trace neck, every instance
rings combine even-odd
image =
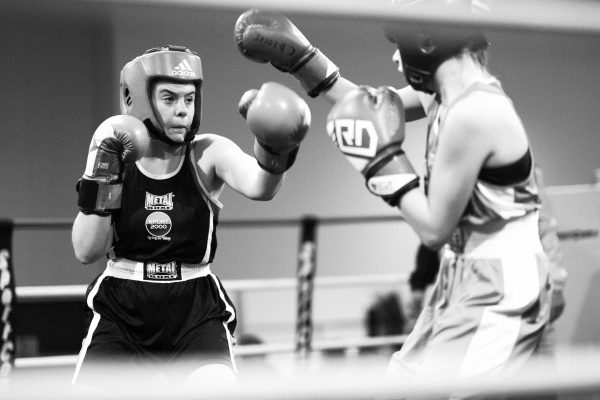
[[[150,149],[148,153],[148,157],[163,159],[175,158],[179,159],[183,153],[185,148],[185,144],[179,145],[172,145],[165,142],[159,139],[151,138],[150,145]]]
[[[181,159],[184,155],[186,147],[185,145],[178,146],[174,145],[170,145],[160,140],[152,138],[150,143],[150,147],[148,152],[140,161],[144,169],[154,174],[160,175],[172,172],[179,166]]]
[[[442,103],[449,104],[455,99],[469,86],[476,82],[489,80],[491,76],[484,67],[478,63],[468,54],[461,54],[442,63],[436,72],[436,80],[438,87],[438,92],[441,97]]]

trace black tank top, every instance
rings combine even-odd
[[[174,174],[156,177],[149,177],[142,172],[135,163],[125,164],[123,190],[121,211],[115,214],[113,247],[109,253],[109,258],[125,258],[136,261],[149,261],[161,263],[176,261],[187,263],[211,263],[217,248],[216,229],[218,219],[219,207],[212,202],[205,193],[198,180],[191,156],[190,145],[188,145],[181,165]]]

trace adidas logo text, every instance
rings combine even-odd
[[[183,60],[183,61],[178,64],[178,65],[174,67],[170,74],[174,76],[195,77],[196,75],[191,66],[187,60]]]

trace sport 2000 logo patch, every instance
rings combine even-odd
[[[146,219],[145,223],[146,229],[150,235],[148,238],[152,240],[171,240],[171,237],[166,236],[170,231],[172,227],[172,222],[170,216],[163,212],[157,211],[150,214]]]

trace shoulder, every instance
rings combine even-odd
[[[198,134],[191,143],[195,161],[197,164],[201,164],[206,168],[211,167],[224,160],[233,158],[235,159],[239,158],[240,152],[242,151],[234,141],[224,136],[212,133]]]
[[[444,124],[444,135],[449,138],[450,146],[461,152],[482,156],[491,163],[506,163],[522,155],[529,144],[524,126],[510,99],[501,93],[486,91],[473,91],[455,102],[449,109]]]
[[[231,140],[223,136],[212,133],[204,133],[202,134],[197,134],[192,141],[192,145],[195,149],[199,149],[206,148],[212,145],[218,145],[229,141]]]
[[[195,153],[200,153],[217,151],[222,150],[229,148],[237,148],[237,145],[230,139],[226,137],[216,134],[212,133],[205,133],[196,135],[191,144],[193,149]]]
[[[485,91],[476,90],[459,99],[449,107],[446,117],[447,124],[468,134],[489,132],[513,123],[518,120],[518,116],[509,98],[503,94]]]

